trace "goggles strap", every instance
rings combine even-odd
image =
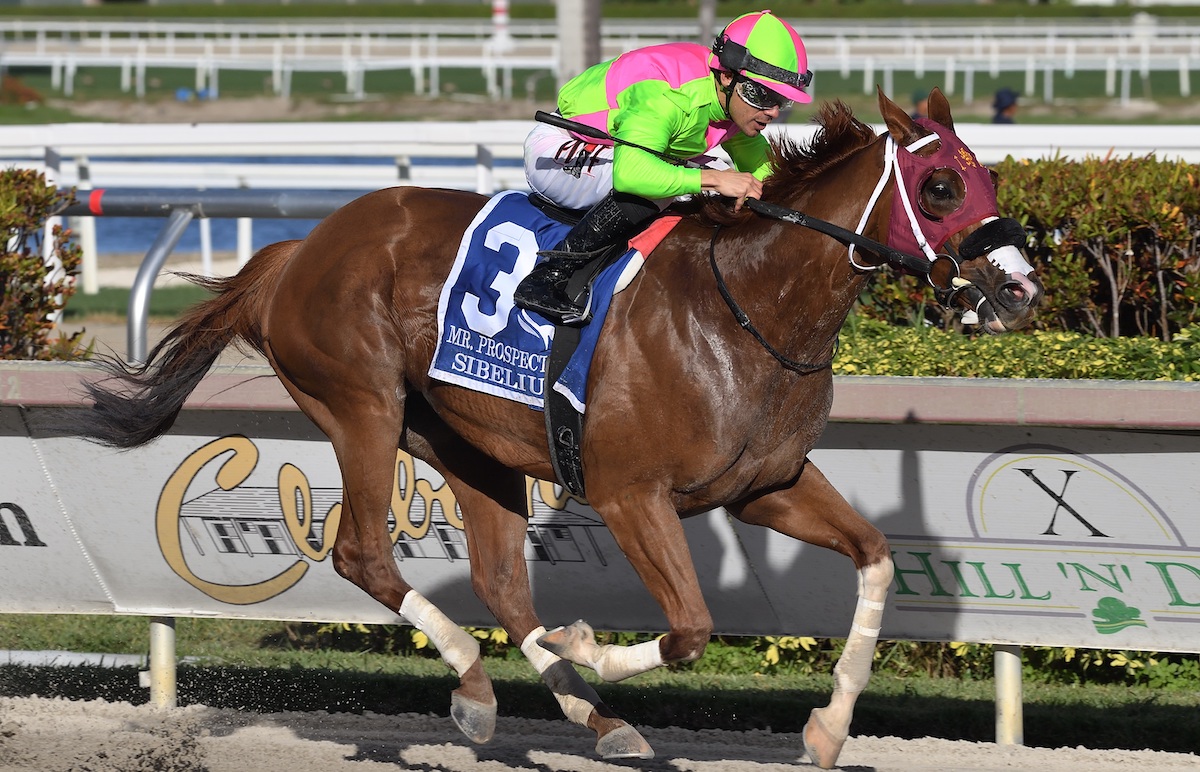
[[[713,49],[720,63],[725,67],[736,72],[748,71],[794,87],[803,90],[811,83],[812,75],[810,70],[802,74],[786,70],[764,61],[752,55],[747,48],[723,35],[714,42]]]

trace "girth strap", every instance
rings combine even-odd
[[[557,479],[572,495],[581,500],[587,500],[581,459],[582,416],[564,395],[552,388],[569,362],[581,339],[582,326],[557,324],[548,359],[543,404],[550,459]],[[568,282],[567,295],[575,299],[587,294],[590,307],[590,285],[611,260],[623,254],[620,245],[597,251],[596,257],[574,273]]]
[[[583,500],[586,496],[580,451],[582,436],[582,417],[564,395],[552,388],[568,363],[579,343],[582,329],[576,326],[556,325],[550,355],[547,360],[547,370],[545,382],[544,415],[552,466],[559,482],[573,495]]]

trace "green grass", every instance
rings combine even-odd
[[[27,105],[12,105],[0,104],[0,125],[41,125],[54,123],[89,121],[94,119],[80,117],[69,109],[31,103]]]
[[[103,287],[94,296],[78,292],[69,299],[64,309],[63,316],[66,321],[76,321],[90,317],[127,317],[130,289]],[[175,318],[194,304],[211,297],[211,293],[195,285],[175,285],[153,289],[149,311],[150,317]]]
[[[204,659],[204,664],[182,664],[178,672],[179,703],[257,711],[318,710],[391,714],[406,712],[448,714],[449,692],[457,683],[439,659],[317,648],[293,626],[278,622],[179,618],[176,626],[178,655]],[[602,684],[589,670],[583,673],[610,706],[632,723],[642,726],[800,731],[811,708],[826,704],[833,684],[829,674],[806,676],[697,672],[684,667],[654,671],[619,684]],[[1164,690],[1123,686],[1066,687],[1027,682],[1024,692],[1025,740],[1028,745],[1051,747],[1072,746],[1200,752],[1200,689]],[[912,738],[928,736],[979,741],[994,740],[994,684],[989,680],[964,680],[877,674],[860,700],[853,729],[856,734]],[[0,649],[54,649],[145,654],[148,638],[148,620],[139,617],[0,615]],[[147,702],[148,692],[138,687],[136,668],[0,666],[0,694]],[[561,718],[556,704],[526,661],[489,657],[484,665],[493,679],[502,714],[545,719]]]

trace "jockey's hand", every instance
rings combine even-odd
[[[703,190],[711,190],[735,200],[735,211],[740,210],[748,197],[760,199],[762,194],[762,182],[749,173],[743,172],[732,169],[702,169],[701,183]]]

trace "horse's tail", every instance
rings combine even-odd
[[[262,311],[273,283],[299,241],[284,241],[262,248],[236,275],[222,279],[186,275],[190,281],[214,292],[216,296],[189,309],[150,352],[145,363],[131,366],[114,357],[101,357],[96,362],[112,377],[84,385],[94,404],[92,410],[82,416],[73,416],[72,432],[111,447],[133,448],[161,436],[172,426],[185,401],[228,345],[240,339],[262,354]]]

